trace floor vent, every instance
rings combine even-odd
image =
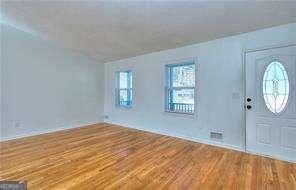
[[[210,138],[214,140],[219,140],[219,141],[223,140],[223,134],[220,132],[210,132]]]

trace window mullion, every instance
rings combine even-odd
[[[173,90],[177,90],[190,89],[195,89],[195,87],[173,87],[169,89]]]

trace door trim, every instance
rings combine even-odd
[[[246,48],[245,53],[249,53],[253,52],[262,51],[273,49],[282,48],[287,47],[296,46],[296,42],[293,42],[289,43],[275,45],[267,46],[251,49],[247,49]]]
[[[244,138],[245,143],[244,144],[244,152],[262,156],[267,157],[283,160],[280,158],[278,158],[263,154],[255,154],[257,153],[247,151],[247,133],[246,114],[246,107],[245,109],[246,101],[246,63],[246,59],[247,53],[257,52],[260,51],[264,51],[274,49],[289,47],[296,46],[296,42],[291,42],[289,43],[284,43],[275,45],[265,46],[254,48],[249,49],[245,48],[243,48],[242,53],[243,65],[242,69],[243,83],[243,95],[244,99],[243,104],[244,108],[243,115],[244,129],[245,133]],[[285,160],[288,161],[290,160]]]

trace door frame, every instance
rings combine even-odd
[[[247,65],[246,61],[247,53],[257,52],[260,51],[264,51],[274,49],[283,48],[287,47],[296,46],[296,41],[294,42],[284,43],[280,43],[276,45],[264,46],[259,47],[255,48],[247,49],[248,48],[243,48],[242,52],[242,56],[243,62],[242,61],[243,67],[242,67],[243,85],[243,98],[244,96],[243,105],[244,109],[243,114],[244,132],[245,133],[244,138],[244,151],[248,153],[255,154],[257,153],[247,151],[247,133],[246,114],[246,109],[245,107],[247,103],[246,100],[246,63]],[[266,155],[260,154],[260,156],[268,156]],[[267,157],[271,157],[273,158],[275,157],[269,156]]]

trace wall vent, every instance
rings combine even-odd
[[[219,140],[219,141],[223,140],[223,134],[220,132],[210,132],[210,138],[214,140]]]

